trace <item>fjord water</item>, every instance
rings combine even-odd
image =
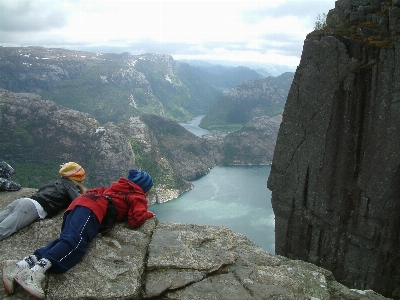
[[[271,193],[266,185],[270,170],[270,166],[216,166],[206,175],[199,179],[192,182],[196,188],[181,195],[176,199],[160,204],[151,205],[148,209],[156,213],[159,222],[178,222],[203,225],[225,226],[232,230],[243,234],[262,248],[272,254],[274,253],[274,215],[271,204]],[[198,116],[192,121],[180,124],[188,130],[199,137],[210,132],[198,126],[203,116]]]
[[[210,134],[210,131],[207,130],[200,127],[199,126],[200,123],[202,118],[205,116],[203,115],[199,115],[192,120],[187,122],[181,123],[179,124],[182,126],[187,130],[197,136],[201,137],[201,136],[206,134]]]
[[[151,205],[148,209],[155,213],[160,222],[179,222],[192,224],[205,225],[225,226],[232,230],[243,234],[269,253],[274,254],[274,216],[271,205],[271,193],[266,186],[267,181],[270,171],[270,166],[216,166],[205,176],[192,182],[196,188],[181,195],[176,199],[160,204]]]

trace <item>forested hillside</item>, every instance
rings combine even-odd
[[[205,128],[212,129],[230,131],[241,128],[246,123],[255,117],[270,116],[280,115],[283,111],[288,93],[293,79],[294,73],[285,73],[279,76],[253,80],[248,80],[236,86],[223,95],[216,98],[206,115],[202,120],[200,126]]]
[[[229,89],[245,80],[251,79],[262,78],[260,74],[248,68],[240,67],[222,67],[218,73],[213,73],[185,63],[175,61],[170,55],[154,54],[132,55],[128,53],[117,54],[84,52],[61,49],[51,49],[39,47],[0,47],[0,87],[13,92],[31,92],[69,108],[90,114],[101,123],[126,121],[130,117],[148,113],[170,118],[175,120],[182,121],[188,120],[197,115],[206,113],[215,98],[221,95],[223,91]]]
[[[277,77],[265,77],[246,67],[231,67],[217,66],[205,68],[174,61],[170,55],[145,54],[141,55],[81,52],[62,49],[48,49],[40,47],[0,47],[0,87],[4,88],[0,96],[0,157],[15,165],[26,176],[17,178],[28,187],[38,187],[46,180],[57,174],[58,165],[66,161],[77,161],[88,170],[87,185],[104,185],[124,174],[127,168],[134,165],[151,171],[160,185],[180,191],[187,189],[186,181],[205,175],[216,164],[265,164],[271,161],[279,124],[254,117],[271,116],[281,113],[293,73],[287,73]],[[234,124],[226,131],[234,131],[253,119],[252,124],[228,139],[218,135],[201,139],[188,132],[176,122],[188,120],[209,111],[217,129]],[[259,149],[267,145],[268,151],[247,151],[245,147],[240,146],[248,143]],[[220,105],[218,99],[226,94],[228,105]],[[274,128],[272,134],[263,131]],[[105,130],[96,131],[99,126]],[[265,133],[270,137],[266,142]]]

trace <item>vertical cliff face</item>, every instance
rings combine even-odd
[[[394,4],[386,7],[386,1],[373,1],[372,6],[365,1],[337,1],[335,9],[327,16],[335,22],[330,30],[310,34],[305,41],[301,60],[288,96],[275,150],[268,186],[272,191],[272,203],[275,214],[276,254],[307,261],[331,270],[337,280],[350,287],[374,290],[386,296],[400,299],[400,247],[399,243],[400,219],[400,59],[400,42],[396,28],[400,9]],[[335,25],[353,26],[357,35],[343,34]],[[357,15],[363,24],[352,25]],[[378,27],[374,26],[374,18]],[[385,23],[387,31],[382,27]]]

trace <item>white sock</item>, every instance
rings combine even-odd
[[[38,271],[45,273],[51,266],[52,265],[50,261],[48,259],[44,258],[43,258],[38,261],[37,262],[34,267],[31,268],[31,270],[35,272]]]
[[[32,255],[24,257],[21,261],[17,262],[17,266],[18,265],[20,269],[24,269],[29,267],[30,268],[34,266],[38,260],[36,256],[35,255]]]

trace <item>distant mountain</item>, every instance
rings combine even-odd
[[[87,52],[37,47],[0,47],[0,87],[13,92],[28,92],[37,94],[46,99],[51,100],[66,107],[91,114],[101,123],[111,122],[123,122],[133,116],[138,116],[144,113],[149,113],[181,121],[187,120],[199,114],[205,114],[216,97],[222,95],[222,91],[229,89],[245,80],[261,78],[260,74],[253,70],[243,67],[227,67],[210,70],[194,67],[186,63],[175,61],[170,55],[154,54],[132,55],[128,53],[116,54]]]
[[[264,164],[270,163],[280,122],[280,118],[255,118],[239,132],[226,135],[216,134],[201,138],[189,132],[177,122],[167,118],[149,114],[133,117],[123,123],[117,124],[110,122],[100,126],[99,122],[89,114],[66,108],[32,93],[14,93],[0,88],[0,157],[11,164],[17,169],[17,174],[13,178],[24,186],[38,188],[45,182],[58,174],[59,164],[70,161],[76,161],[84,167],[87,173],[85,184],[88,188],[95,186],[106,186],[121,176],[125,177],[129,168],[138,167],[151,173],[155,181],[155,197],[152,201],[164,202],[175,198],[192,187],[188,181],[206,175],[212,167],[221,163],[245,165]],[[254,151],[248,151],[249,144]],[[263,151],[264,148],[273,150]]]
[[[191,184],[186,181],[206,175],[212,167],[219,163],[218,155],[209,142],[187,131],[176,122],[159,116],[143,114],[139,117],[133,117],[120,124],[109,123],[99,127],[99,122],[88,114],[69,109],[30,93],[14,93],[0,88],[0,157],[14,166],[18,173],[13,178],[24,186],[38,188],[48,180],[58,176],[59,164],[70,161],[76,161],[85,168],[87,175],[85,182],[86,187],[107,186],[121,176],[126,177],[129,169],[133,167],[141,168],[151,173],[155,181],[154,193],[159,202],[170,200],[191,188]]]
[[[216,66],[225,67],[235,67],[239,66],[246,67],[253,70],[266,77],[271,76],[275,77],[287,72],[295,72],[296,67],[284,65],[274,64],[268,64],[253,62],[244,62],[218,61],[194,60],[179,60],[179,61],[187,63],[192,66],[194,66],[206,69],[212,68]]]
[[[229,67],[218,65],[207,67],[209,68],[191,66],[187,64],[185,64],[199,77],[203,79],[207,85],[211,86],[219,91],[226,91],[247,80],[256,79],[260,79],[264,77],[264,76],[255,71],[250,69],[246,67]]]
[[[295,73],[285,73],[277,77],[270,77],[254,80],[248,80],[236,86],[228,92],[223,95],[216,98],[206,115],[201,121],[200,126],[204,128],[220,130],[226,128],[228,132],[235,128],[239,128],[250,120],[255,117],[280,115],[283,111],[288,93]]]
[[[174,61],[170,55],[145,54],[141,55],[96,53],[37,47],[0,47],[0,157],[13,163],[27,175],[30,185],[21,181],[26,186],[38,187],[44,181],[55,174],[60,163],[67,161],[77,161],[86,167],[88,174],[86,184],[94,186],[105,185],[125,174],[128,168],[134,165],[150,171],[154,176],[161,190],[174,190],[167,195],[157,192],[158,201],[170,199],[189,188],[187,181],[205,175],[215,164],[266,164],[272,160],[270,151],[259,152],[260,147],[275,148],[275,135],[262,131],[278,130],[275,121],[261,117],[279,115],[282,111],[293,74],[286,73],[276,77],[265,77],[247,67],[211,66],[207,68],[191,66],[187,63]],[[204,119],[212,129],[216,125],[240,127],[250,121],[237,135],[215,133],[210,137],[199,138],[185,130],[178,122],[208,113]],[[253,144],[255,152],[249,152],[241,145]]]

